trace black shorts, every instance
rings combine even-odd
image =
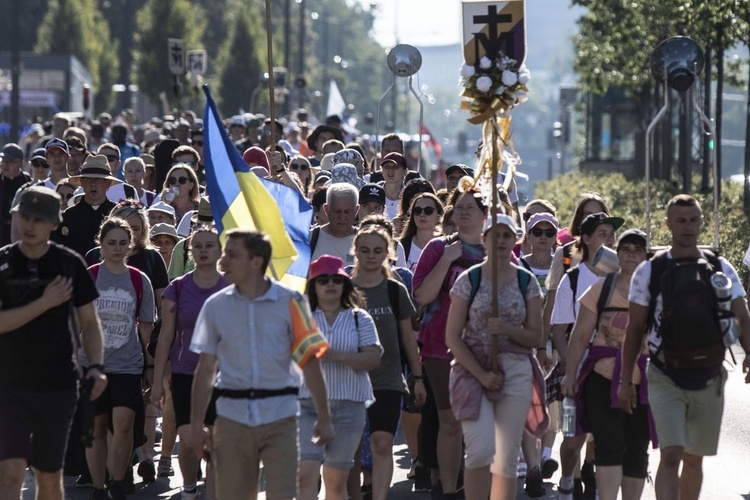
[[[174,409],[176,427],[190,424],[191,412],[191,399],[192,387],[194,376],[190,375],[171,373],[171,380],[172,401]],[[213,393],[205,415],[204,424],[212,426],[216,419],[216,397]]]
[[[384,431],[395,435],[397,431],[400,416],[403,393],[399,391],[387,390],[374,390],[375,403],[370,406],[367,411],[370,433],[378,431]]]
[[[44,472],[55,472],[62,469],[69,432],[77,401],[77,388],[70,388],[47,392],[20,390],[0,389],[0,461],[8,459],[28,459],[32,466]]]
[[[139,408],[143,405],[142,391],[141,386],[142,375],[130,374],[111,374],[107,373],[108,383],[106,388],[99,398],[94,401],[96,415],[109,414],[114,407],[125,407],[137,412]]]
[[[648,447],[650,438],[647,408],[639,402],[631,415],[620,410],[611,408],[611,381],[593,371],[586,379],[584,386],[584,394],[586,409],[595,443],[595,461],[598,466],[622,466],[624,477],[645,478],[648,472]],[[637,386],[638,398],[640,397],[640,387]]]

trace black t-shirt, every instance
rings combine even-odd
[[[68,325],[70,309],[69,302],[48,310],[14,331],[0,335],[0,385],[10,389],[22,389],[40,391],[51,391],[75,386],[77,376],[72,358],[73,347]],[[39,260],[30,260],[13,244],[0,251],[0,260],[7,259],[9,264],[0,277],[0,308],[7,310],[25,305],[41,297],[47,283],[60,274],[73,278],[73,306],[80,307],[93,301],[99,296],[96,287],[81,257],[63,246],[51,243],[48,251]],[[36,284],[29,284],[36,275],[40,281]]]
[[[116,205],[108,200],[104,201],[96,210],[83,199],[75,205],[67,209],[63,214],[63,223],[59,225],[58,229],[52,233],[51,239],[68,247],[83,256],[91,249],[96,246],[95,239],[102,223]]]

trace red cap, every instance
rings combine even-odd
[[[260,148],[256,146],[245,149],[243,155],[243,159],[246,164],[250,165],[251,163],[256,165],[265,167],[268,170],[270,170],[270,166],[266,155],[264,151]]]
[[[340,275],[349,278],[348,274],[345,270],[343,261],[337,257],[329,255],[323,255],[313,262],[310,267],[309,279],[313,279],[322,275]]]
[[[407,163],[403,155],[397,152],[391,152],[386,155],[381,161],[381,165],[387,162],[393,162],[402,168],[407,169]]]

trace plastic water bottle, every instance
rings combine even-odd
[[[720,310],[727,312],[731,310],[731,292],[732,284],[730,279],[722,272],[716,272],[711,276],[710,280],[714,290]],[[725,346],[730,347],[738,342],[739,338],[736,325],[732,317],[728,315],[719,320]]]
[[[574,437],[576,433],[576,404],[574,398],[570,397],[564,397],[562,404],[562,432],[564,437]]]

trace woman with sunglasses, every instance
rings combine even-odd
[[[375,403],[367,410],[370,430],[370,446],[373,458],[372,482],[372,500],[383,500],[387,498],[393,474],[393,438],[397,430],[403,395],[408,393],[408,388],[401,370],[401,351],[402,347],[416,381],[414,388],[415,404],[422,407],[426,398],[422,369],[416,342],[411,329],[411,320],[415,310],[405,286],[398,281],[389,281],[391,274],[388,258],[392,255],[392,241],[385,230],[373,224],[359,231],[354,240],[355,266],[352,275],[355,288],[363,295],[368,311],[374,319],[380,341],[384,349],[379,368],[372,369],[369,373],[375,396]],[[389,289],[390,283],[396,283],[398,290],[398,316],[390,299]]]
[[[217,263],[221,255],[221,244],[215,227],[204,225],[195,230],[190,237],[188,245],[196,265],[194,270],[172,281],[163,293],[161,331],[157,345],[154,366],[154,382],[151,394],[151,402],[159,409],[167,403],[164,387],[164,382],[168,361],[170,365],[172,401],[180,443],[178,457],[181,473],[184,481],[182,498],[195,498],[196,490],[195,479],[200,466],[200,460],[192,450],[190,426],[191,391],[194,374],[199,357],[189,349],[197,316],[204,302],[212,295],[228,285],[218,270]],[[206,417],[206,425],[212,425],[214,416],[210,409]]]
[[[527,204],[521,216],[525,230],[525,234],[527,234],[529,230],[528,222],[531,216],[538,213],[547,213],[555,217],[556,217],[556,207],[546,200],[542,199],[534,199]],[[518,257],[531,253],[531,243],[525,235],[514,249],[514,254]],[[553,252],[555,247],[557,245],[553,246]]]
[[[306,290],[315,321],[328,340],[329,348],[323,359],[322,367],[325,376],[333,423],[336,430],[336,437],[322,448],[311,442],[316,416],[309,389],[303,384],[300,391],[299,441],[300,445],[299,498],[305,500],[317,499],[321,464],[327,499],[347,500],[346,484],[348,472],[354,464],[354,457],[365,425],[366,407],[372,404],[375,398],[367,372],[378,367],[383,350],[380,344],[373,319],[366,311],[358,307],[362,299],[345,270],[341,259],[328,255],[323,255],[311,264]]]
[[[483,239],[487,248],[487,260],[479,267],[478,286],[472,282],[473,267],[457,279],[451,291],[452,300],[446,326],[446,343],[455,358],[450,377],[452,410],[461,423],[466,446],[465,471],[466,499],[516,499],[518,452],[530,410],[537,414],[538,407],[532,410],[532,401],[543,406],[544,379],[533,352],[543,341],[541,322],[541,290],[537,281],[511,262],[511,252],[517,237],[515,222],[510,216],[498,213],[494,226],[490,220],[485,223]],[[492,318],[493,280],[493,265],[496,265],[498,316]],[[542,476],[538,474],[537,485],[541,492],[526,490],[530,497],[543,496]],[[536,433],[546,430],[546,425],[526,429]],[[492,358],[494,342],[498,347],[496,359]],[[497,363],[499,371],[493,371],[493,362]],[[491,243],[497,237],[496,247]]]
[[[462,453],[462,435],[461,426],[452,411],[449,396],[449,384],[450,366],[453,357],[445,342],[446,322],[451,303],[450,290],[460,274],[470,267],[485,260],[485,251],[482,239],[482,230],[489,208],[484,202],[481,192],[467,180],[459,184],[451,196],[450,203],[454,209],[453,219],[457,227],[457,233],[448,237],[438,237],[428,242],[421,254],[414,275],[414,297],[421,306],[425,308],[419,339],[422,345],[421,354],[438,413],[439,427],[437,434],[437,463],[443,495],[455,496]]]
[[[154,297],[149,279],[145,274],[125,264],[128,254],[134,243],[134,235],[126,220],[114,216],[104,220],[98,236],[103,262],[89,267],[100,295],[96,302],[98,313],[102,323],[104,346],[103,362],[109,383],[104,393],[95,401],[94,438],[92,447],[86,449],[86,457],[95,491],[92,498],[112,498],[122,500],[126,499],[123,482],[134,450],[134,436],[143,433],[138,427],[136,415],[143,406],[142,391],[142,379],[149,387],[151,383],[151,372],[143,369],[154,362],[141,346],[149,342],[156,316]],[[108,493],[104,489],[107,469],[112,478]],[[85,355],[82,351],[79,355],[83,366],[89,366]],[[112,436],[108,439],[111,421]]]
[[[440,223],[444,210],[437,196],[431,193],[420,193],[414,198],[407,216],[407,223],[400,237],[400,241],[404,249],[407,266],[410,271],[414,272],[418,261],[424,247],[434,238],[440,235]]]
[[[303,195],[307,198],[310,196],[310,188],[312,184],[312,174],[309,160],[305,157],[300,155],[295,155],[289,163],[289,169],[298,176],[302,186]]]
[[[200,195],[198,179],[193,169],[186,165],[178,163],[171,168],[167,174],[163,187],[163,191],[153,202],[163,201],[174,207],[176,214],[176,219],[179,223],[184,215],[193,210],[197,210]]]

